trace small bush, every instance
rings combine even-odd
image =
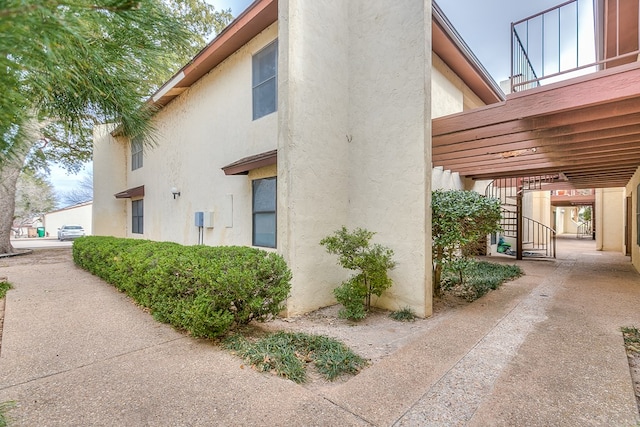
[[[3,281],[1,282],[0,283],[0,299],[4,298],[5,297],[8,290],[12,288],[12,286],[9,282]]]
[[[476,261],[466,260],[464,266],[456,266],[453,268],[446,268],[443,272],[442,282],[443,290],[470,301],[474,301],[487,293],[491,290],[496,290],[503,282],[519,277],[523,274],[522,270],[517,265],[510,265],[496,264],[483,261],[480,262]]]
[[[408,307],[404,308],[390,313],[390,317],[394,320],[403,322],[407,322],[414,321],[416,316],[415,315],[412,309]]]
[[[175,243],[91,236],[78,239],[73,244],[73,254],[76,264],[95,274],[128,294],[139,304],[149,308],[156,319],[187,331],[194,336],[212,338],[222,336],[234,327],[246,324],[253,320],[259,321],[278,314],[289,293],[291,274],[282,256],[255,248],[239,247],[183,246]]]
[[[367,230],[358,228],[350,233],[344,226],[332,235],[321,240],[320,244],[326,247],[328,253],[338,255],[338,263],[344,268],[358,272],[334,290],[334,294],[337,300],[344,308],[339,312],[339,316],[347,319],[360,320],[366,317],[366,313],[371,309],[371,295],[381,296],[383,292],[392,285],[392,281],[388,274],[388,270],[395,268],[395,263],[392,258],[394,254],[392,250],[378,244],[371,245],[369,241],[375,233]]]
[[[366,365],[366,360],[355,354],[342,343],[329,337],[301,333],[277,332],[255,341],[251,341],[240,335],[234,335],[224,340],[224,346],[244,359],[259,371],[264,372],[274,371],[278,376],[289,379],[297,383],[306,382],[306,364],[312,361],[319,373],[328,380],[333,380],[344,374],[355,374]]]

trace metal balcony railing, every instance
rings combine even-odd
[[[621,35],[630,30],[621,23],[620,14],[625,12],[621,5],[628,6],[625,2],[635,2],[639,0],[612,0],[606,3],[596,0],[571,0],[511,24],[511,92],[518,92],[563,79],[594,72],[619,62],[624,59],[630,60],[640,53],[636,46],[630,52],[628,48],[621,48]],[[609,18],[614,18],[613,23],[605,27],[605,21]]]

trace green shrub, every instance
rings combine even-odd
[[[432,236],[433,258],[432,262],[433,284],[433,296],[440,296],[442,285],[442,277],[445,269],[464,268],[464,264],[456,263],[458,261],[468,259],[468,255],[474,252],[474,248],[490,234],[500,230],[500,223],[501,216],[500,203],[498,199],[485,197],[475,191],[449,190],[438,189],[432,192]],[[485,241],[481,246],[486,246]]]
[[[397,321],[406,322],[410,322],[414,321],[416,316],[415,315],[412,309],[408,307],[389,313],[391,314],[388,316]]]
[[[240,335],[233,335],[224,341],[225,348],[233,351],[261,372],[273,371],[280,376],[302,384],[306,379],[306,366],[307,362],[313,362],[319,373],[328,380],[333,380],[344,374],[355,374],[366,365],[366,360],[357,355],[342,343],[336,340],[325,336],[286,332],[280,331],[269,335],[259,340],[251,341]]]
[[[363,319],[371,307],[371,295],[379,296],[393,284],[388,275],[388,270],[395,268],[395,263],[392,259],[394,251],[378,244],[370,245],[370,240],[375,233],[359,228],[350,233],[344,226],[332,235],[321,240],[320,244],[326,247],[327,252],[339,255],[338,262],[343,268],[359,272],[333,290],[338,302],[345,308],[339,312],[340,317],[358,320]]]
[[[442,284],[443,290],[470,301],[474,301],[487,293],[491,290],[497,289],[500,285],[506,281],[520,277],[523,273],[520,267],[513,265],[496,264],[483,261],[466,260],[464,266],[458,266],[454,268],[447,268],[443,271]]]
[[[274,253],[247,247],[229,247],[183,246],[175,243],[90,236],[75,240],[73,247],[74,260],[80,266],[104,279],[129,295],[139,304],[149,308],[155,319],[188,331],[192,336],[213,338],[223,335],[231,328],[248,323],[253,320],[263,320],[280,312],[290,290],[291,273],[282,257]]]
[[[4,281],[0,281],[0,299],[1,299],[5,297],[8,290],[12,288],[12,285],[8,282]]]

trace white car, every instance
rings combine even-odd
[[[62,241],[72,239],[79,237],[83,237],[85,234],[83,227],[79,225],[64,225],[58,229],[58,240]]]

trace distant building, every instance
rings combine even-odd
[[[49,237],[57,237],[57,230],[64,225],[74,224],[82,226],[85,231],[85,235],[92,235],[92,219],[93,203],[92,201],[88,201],[56,210],[45,214],[44,216],[43,223],[45,230]]]

